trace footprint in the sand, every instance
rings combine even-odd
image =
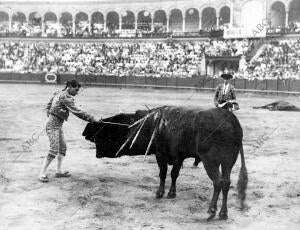
[[[193,195],[195,199],[199,200],[203,202],[206,202],[210,199],[208,197],[201,194],[196,193],[198,194],[194,193]]]
[[[135,209],[137,208],[140,209],[145,209],[146,208],[146,204],[142,203],[137,203],[139,204],[133,204],[131,207]]]
[[[127,166],[131,163],[127,162],[123,162],[118,165],[122,166]]]
[[[265,196],[263,192],[261,191],[253,191],[252,194],[255,198],[260,199],[264,198]]]
[[[93,201],[100,199],[98,198],[103,198],[103,197],[107,198],[111,198],[112,197],[112,193],[109,191],[95,191],[93,194],[92,200],[95,200]]]
[[[143,182],[148,183],[152,183],[156,184],[157,182],[157,180],[152,177],[146,176],[145,175],[142,179]]]
[[[85,195],[82,195],[77,198],[78,201],[81,207],[84,207],[85,206],[90,202],[91,198],[89,194]]]

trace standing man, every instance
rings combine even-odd
[[[236,101],[236,97],[233,85],[230,84],[230,80],[234,77],[230,74],[228,73],[224,73],[220,76],[224,79],[224,82],[223,83],[218,85],[215,92],[214,102],[216,107],[224,109],[227,109],[231,111],[234,110],[238,110],[239,108],[238,104]]]
[[[90,122],[97,122],[102,120],[96,119],[91,115],[81,110],[75,106],[74,98],[73,97],[78,94],[78,92],[81,86],[76,80],[72,80],[67,82],[65,88],[58,92],[54,93],[47,106],[47,113],[48,119],[46,125],[46,132],[49,139],[50,145],[50,149],[48,154],[44,161],[42,168],[39,175],[39,181],[44,182],[48,182],[47,169],[54,158],[57,158],[57,169],[55,177],[69,177],[70,173],[67,171],[62,171],[62,161],[65,155],[67,150],[63,132],[62,127],[64,121],[67,121],[70,112],[72,113],[81,119]]]

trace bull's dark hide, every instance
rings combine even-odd
[[[155,153],[160,172],[160,185],[156,193],[156,197],[160,198],[164,195],[165,189],[165,180],[167,172],[168,164],[173,165],[171,173],[172,183],[168,193],[168,198],[174,198],[176,195],[176,181],[181,167],[184,160],[189,157],[196,157],[200,158],[210,179],[213,181],[214,189],[214,194],[209,207],[210,219],[214,217],[216,213],[218,196],[222,190],[223,196],[223,201],[219,216],[222,220],[227,218],[227,196],[230,184],[230,174],[240,151],[242,165],[238,184],[239,196],[242,205],[245,198],[245,192],[247,184],[247,173],[245,165],[242,142],[243,136],[243,132],[240,124],[235,115],[227,110],[218,108],[207,110],[196,108],[174,107],[167,106],[157,110],[156,114],[149,117],[145,123],[132,149],[129,149],[130,141],[120,154],[133,155],[144,154],[153,130],[157,130],[150,152]],[[111,125],[110,124],[88,124],[83,134],[87,139],[96,142],[97,157],[114,157],[119,148],[126,140],[129,135],[132,139],[137,131],[138,125],[130,129],[123,126]],[[120,114],[110,118],[105,119],[105,121],[115,122],[131,124],[144,116],[151,111],[138,111],[133,114]],[[222,173],[219,169],[221,165]]]
[[[263,106],[258,106],[252,108],[256,109],[267,109],[273,111],[300,111],[300,108],[296,107],[296,106],[291,104],[288,102],[282,100],[280,101],[276,101],[272,103],[267,104]]]
[[[88,140],[95,142],[96,146],[96,157],[99,158],[106,157],[115,158],[115,155],[122,145],[126,140],[130,133],[130,131],[127,127],[114,124],[92,123],[88,123],[84,131],[83,132],[83,136]],[[140,132],[134,145],[130,148],[130,143],[125,146],[118,155],[117,157],[128,155],[132,156],[137,155],[141,155],[145,154],[153,129],[153,120],[149,119],[144,125]],[[123,113],[110,117],[103,119],[103,121],[108,122],[115,123],[126,124],[130,125],[147,115],[148,111],[144,110],[139,110],[134,113]],[[197,166],[201,160],[198,156],[194,156],[195,160],[193,166],[197,168]],[[153,143],[150,149],[149,154],[155,153],[155,143]]]
[[[99,158],[106,157],[115,158],[115,155],[122,145],[126,140],[130,130],[125,126],[120,126],[115,124],[95,123],[88,123],[82,135],[88,140],[95,142],[96,146],[96,157]],[[145,153],[151,134],[152,125],[148,122],[144,126],[139,135],[134,145],[129,149],[130,142],[118,155],[118,157],[125,155],[141,155]],[[139,110],[134,113],[123,113],[110,117],[103,119],[103,121],[107,122],[125,124],[132,124],[149,113],[145,110]],[[155,152],[154,144],[150,149],[150,154]]]

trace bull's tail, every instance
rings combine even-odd
[[[241,167],[240,171],[239,176],[237,187],[238,191],[238,197],[240,201],[241,207],[242,210],[244,207],[244,203],[246,196],[246,192],[248,181],[248,175],[245,163],[244,152],[243,148],[243,144],[242,144],[240,149],[241,159]]]

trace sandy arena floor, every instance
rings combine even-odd
[[[228,199],[229,219],[225,221],[214,220],[210,222],[206,222],[208,205],[212,195],[212,184],[200,163],[198,169],[191,169],[193,159],[187,159],[178,179],[177,190],[177,197],[173,199],[164,198],[160,200],[154,198],[159,181],[156,161],[153,156],[148,156],[143,162],[143,156],[131,157],[123,157],[119,159],[96,159],[94,144],[86,141],[81,135],[86,123],[71,115],[68,122],[64,123],[64,129],[68,150],[64,163],[65,168],[72,172],[72,177],[60,179],[54,178],[56,162],[50,166],[49,174],[51,182],[44,184],[39,182],[37,178],[42,162],[48,151],[48,139],[43,131],[37,141],[24,145],[26,140],[35,139],[43,129],[46,117],[44,107],[53,92],[62,88],[62,86],[30,85],[19,84],[0,84],[0,193],[0,229],[40,230],[99,229],[170,229],[174,230],[185,229],[238,229],[293,230],[300,229],[300,130],[300,112],[273,112],[262,110],[253,110],[251,106],[267,104],[281,97],[244,94],[237,94],[241,109],[235,112],[244,129],[244,146],[249,178],[247,197],[248,209],[242,212],[238,208],[236,185],[240,164],[240,158],[233,169],[232,184]],[[213,93],[203,93],[191,91],[178,91],[142,89],[96,88],[86,88],[76,97],[77,105],[100,117],[106,117],[122,112],[132,112],[138,109],[144,109],[145,105],[152,107],[163,105],[197,105],[209,108],[212,104]],[[298,106],[300,105],[298,97],[286,97],[284,99]],[[168,189],[170,182],[169,172],[166,183]]]

